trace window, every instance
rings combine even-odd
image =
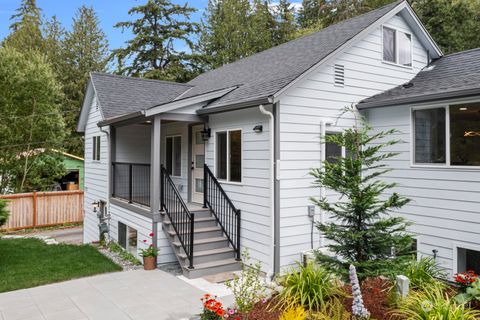
[[[335,163],[339,157],[342,157],[342,147],[339,145],[333,142],[327,142],[329,141],[325,142],[325,160],[331,163]],[[326,133],[326,137],[331,136],[339,134],[340,133]]]
[[[230,131],[216,132],[216,170],[218,179],[234,182],[241,182],[242,172],[242,135],[241,130],[232,130]]]
[[[450,105],[452,106],[424,109],[419,109],[413,110],[414,148],[414,164],[439,164],[457,166],[480,166],[480,129],[478,123],[480,123],[480,103],[470,103],[472,104]]]
[[[137,255],[137,244],[138,234],[137,230],[129,226],[128,226],[121,222],[118,222],[118,244],[126,250],[131,254],[135,256]]]
[[[414,123],[415,139],[414,143],[415,147],[415,163],[445,163],[446,140],[445,129],[445,122],[446,120],[444,108],[440,108],[436,109],[426,109],[414,110]]]
[[[91,139],[93,139],[92,150],[92,159],[96,161],[99,161],[100,159],[100,149],[101,137],[99,136],[95,136]]]
[[[181,176],[181,136],[172,136],[166,138],[166,168],[168,173],[173,176],[177,176],[177,177]]]
[[[397,64],[404,66],[412,66],[412,38],[411,34],[406,33],[387,27],[383,27],[383,60],[389,62]]]
[[[477,274],[480,273],[480,251],[473,250],[464,248],[457,248],[457,272],[464,272],[470,270],[474,270]]]

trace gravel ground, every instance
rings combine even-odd
[[[180,265],[177,261],[177,263],[173,262],[175,263],[169,263],[158,265],[158,269],[162,270],[175,276],[183,275],[183,273]]]
[[[111,251],[107,248],[102,247],[98,247],[99,252],[100,252],[122,267],[123,271],[136,270],[143,269],[143,265],[135,265],[129,261],[125,260],[120,257],[118,253],[115,253]]]

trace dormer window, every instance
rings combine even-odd
[[[383,61],[396,64],[403,66],[410,67],[412,66],[412,35],[395,29],[383,26]]]

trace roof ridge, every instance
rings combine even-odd
[[[390,3],[377,8],[347,19],[345,19],[334,24],[328,26],[319,30],[306,35],[301,36],[297,38],[291,40],[259,52],[253,54],[244,58],[241,58],[233,62],[225,64],[217,68],[209,70],[205,72],[198,76],[199,77],[203,76],[216,70],[226,66],[231,66],[250,59],[250,58],[269,52],[274,49],[288,45],[291,45],[291,43],[294,43],[309,37],[312,37],[316,35],[332,28],[350,21],[372,13],[372,12],[384,9],[386,7],[394,5],[394,7],[408,0],[395,0]],[[197,77],[188,82],[194,81]],[[362,31],[360,29],[357,34]],[[347,40],[348,42],[351,38]]]
[[[118,75],[104,72],[91,72],[91,74],[93,74],[103,76],[126,79],[130,80],[145,81],[159,83],[163,83],[167,84],[183,86],[188,87],[194,87],[194,85],[192,85],[185,83],[180,83],[171,81],[163,80],[151,79],[138,77],[134,77],[122,75]]]

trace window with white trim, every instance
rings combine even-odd
[[[101,137],[99,136],[93,136],[92,141],[92,160],[97,161],[101,160],[100,159],[101,143]]]
[[[226,131],[221,131],[216,133],[216,174],[218,179],[233,182],[241,182],[242,178],[242,130],[228,130]]]
[[[338,158],[344,156],[345,152],[345,148],[341,146],[334,142],[326,141],[325,144],[325,160],[330,163],[334,163],[338,161]],[[328,132],[325,134],[327,138],[329,136],[340,135],[341,133]]]
[[[412,67],[412,35],[395,29],[384,26],[382,31],[383,33],[383,60],[387,62],[398,64],[398,65]]]
[[[414,155],[413,160],[415,164],[433,164],[457,166],[480,166],[480,103],[471,103],[432,108],[413,109],[412,115],[413,125],[413,149]]]
[[[166,138],[166,164],[165,166],[168,173],[172,176],[181,177],[181,136],[170,136]]]
[[[472,250],[470,249],[457,247],[457,272],[465,272],[471,270],[475,271],[475,273],[480,274],[480,251]]]

